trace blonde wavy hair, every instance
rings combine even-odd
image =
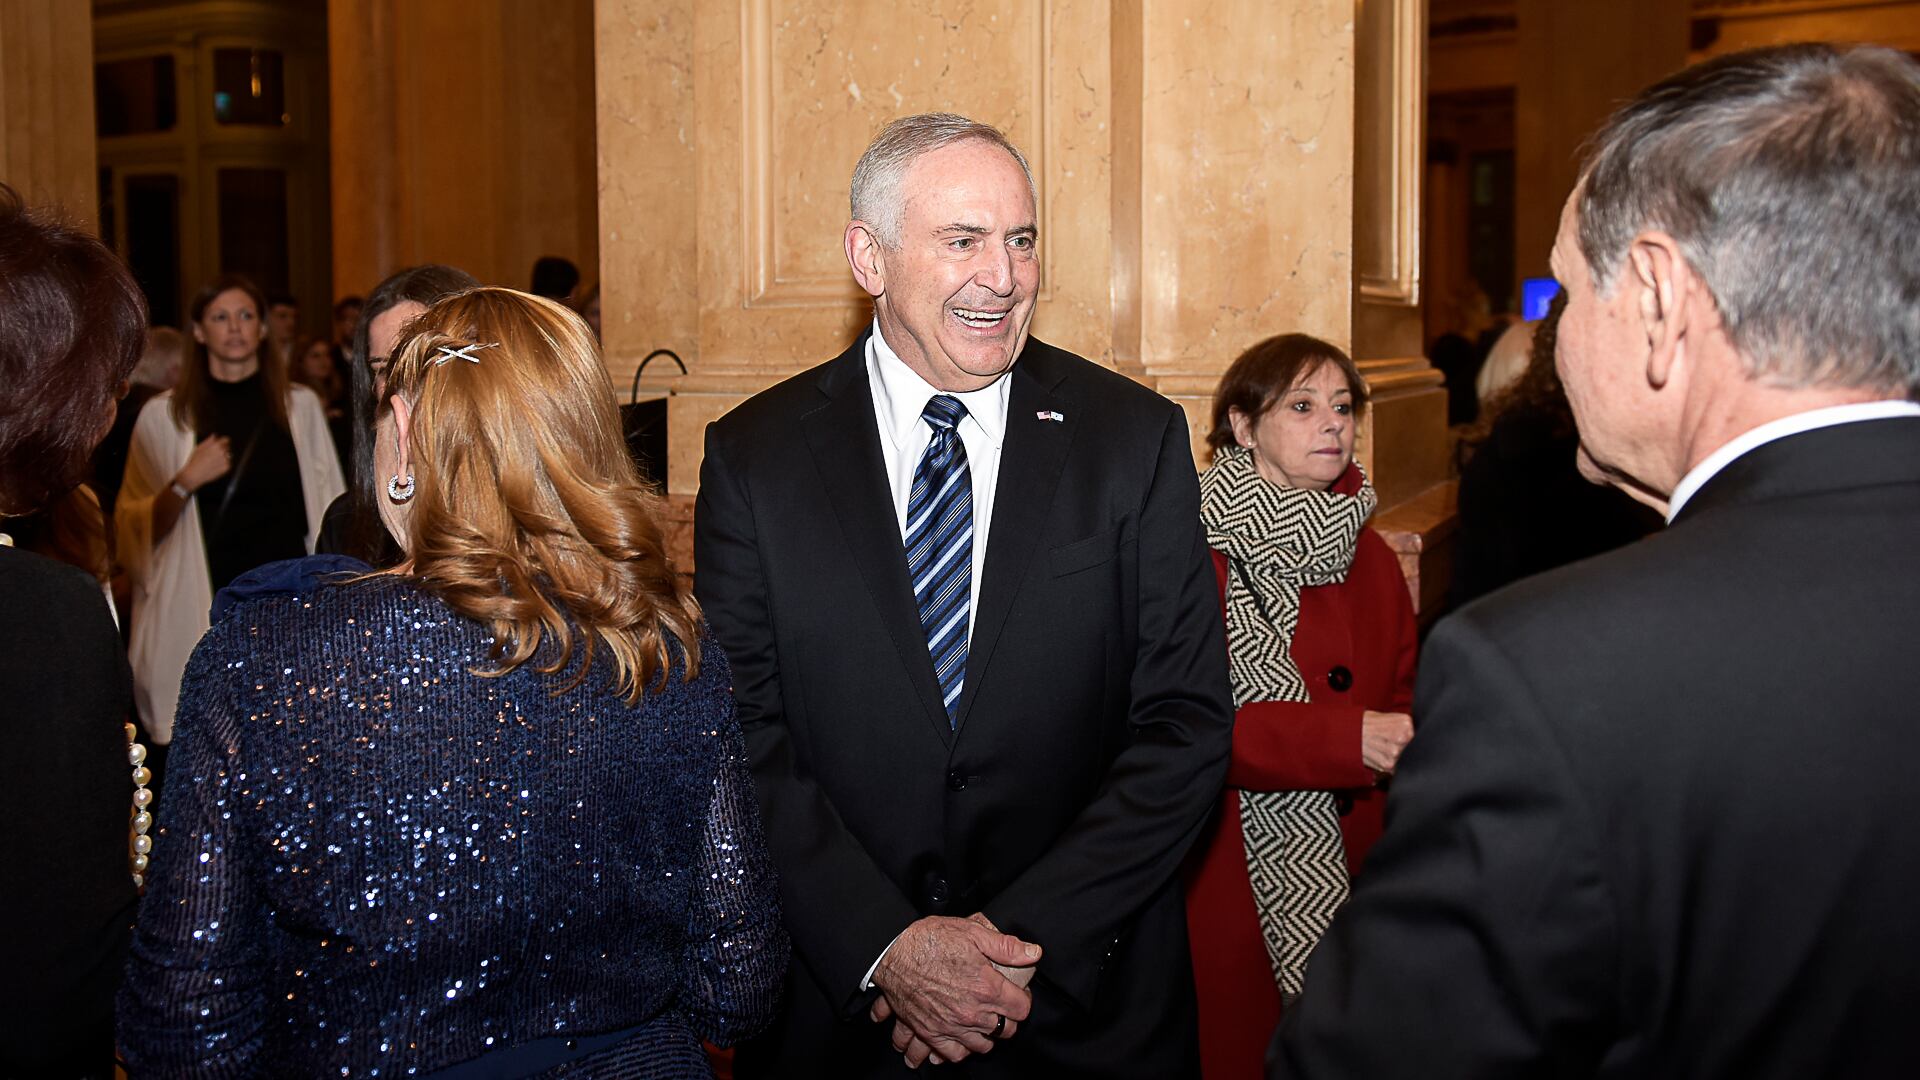
[[[558,675],[584,654],[560,692],[581,684],[600,649],[610,658],[616,688],[631,704],[663,684],[671,664],[670,637],[684,650],[688,680],[698,672],[701,616],[696,601],[665,555],[659,496],[639,478],[626,447],[611,385],[588,327],[576,313],[553,301],[503,288],[479,288],[441,300],[417,318],[394,355],[387,388],[413,405],[409,445],[416,488],[407,528],[409,560],[391,572],[409,576],[460,614],[492,628],[496,666],[474,674],[495,678],[532,661],[543,674]],[[468,346],[472,362],[445,353]],[[381,417],[391,412],[390,400],[380,402]]]

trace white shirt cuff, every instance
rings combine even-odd
[[[861,982],[859,989],[864,992],[873,988],[873,976],[879,964],[886,954],[897,941],[900,935],[896,936],[868,968]]]

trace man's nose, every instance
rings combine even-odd
[[[1002,245],[997,250],[986,255],[976,271],[974,280],[998,296],[1009,296],[1013,290],[1014,278],[1011,253]]]

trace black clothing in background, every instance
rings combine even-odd
[[[1454,571],[1448,605],[1455,608],[1515,581],[1629,544],[1661,528],[1661,515],[1613,488],[1593,484],[1579,474],[1576,464],[1578,437],[1567,417],[1517,403],[1493,421],[1492,429],[1461,467]]]
[[[404,559],[405,555],[386,530],[384,524],[378,521],[372,521],[362,533],[372,541],[367,550],[356,550],[353,542],[355,510],[351,491],[337,497],[326,509],[316,542],[315,553],[341,555],[358,559],[379,570],[391,568]],[[385,497],[384,491],[377,497]]]
[[[6,751],[0,758],[0,862],[7,870],[0,896],[0,1076],[113,1077],[113,1001],[123,970],[135,896],[129,869],[129,814],[133,789],[123,726],[131,712],[131,674],[99,582],[76,568],[17,549],[0,548],[0,727]]]
[[[148,385],[134,384],[117,404],[114,422],[108,434],[95,450],[93,457],[93,488],[99,500],[103,516],[110,521],[119,489],[123,481],[134,427],[142,408],[158,391]]]
[[[1448,425],[1453,426],[1472,423],[1478,417],[1479,405],[1475,380],[1491,346],[1481,348],[1458,333],[1448,333],[1435,340],[1430,350],[1432,365],[1443,374],[1448,397]]]
[[[217,433],[229,438],[233,467],[228,474],[203,486],[196,494],[212,589],[217,592],[240,574],[269,562],[305,556],[307,523],[299,463],[291,434],[267,415],[261,376],[257,374],[234,383],[209,380],[212,409],[210,429],[196,432],[196,441]],[[247,446],[257,435],[257,442],[248,456]],[[228,486],[237,485],[229,501]]]

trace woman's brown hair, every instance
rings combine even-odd
[[[113,402],[141,353],[147,316],[146,301],[125,265],[92,234],[42,213],[26,210],[12,189],[0,183],[0,380],[7,388],[0,409],[0,516],[29,514],[57,499],[88,475],[89,457],[104,433]]]
[[[1207,440],[1211,457],[1221,449],[1236,444],[1229,414],[1237,409],[1254,424],[1293,387],[1327,363],[1335,365],[1344,376],[1352,396],[1353,416],[1356,423],[1364,414],[1368,399],[1367,386],[1350,357],[1335,345],[1307,334],[1291,333],[1265,339],[1242,353],[1223,375],[1214,395],[1211,427]]]
[[[282,362],[263,327],[267,304],[263,293],[250,279],[242,275],[228,274],[215,279],[196,294],[189,308],[190,322],[198,324],[208,308],[222,293],[233,290],[244,292],[254,304],[257,319],[261,320],[263,332],[256,352],[266,413],[283,430],[289,429],[287,402],[289,388],[288,365]],[[180,380],[174,389],[170,407],[176,425],[195,434],[196,438],[208,434],[212,405],[210,362],[208,347],[195,339],[189,357],[182,365]]]
[[[409,445],[415,488],[407,531],[409,560],[392,572],[409,575],[464,616],[491,627],[497,667],[476,674],[498,676],[532,660],[542,673],[557,674],[571,666],[579,637],[583,656],[564,688],[581,683],[601,646],[611,658],[615,688],[632,703],[664,680],[673,660],[669,637],[685,652],[687,678],[697,672],[701,618],[697,603],[665,554],[660,497],[642,482],[626,449],[612,388],[589,330],[577,314],[557,302],[502,288],[481,288],[439,301],[417,319],[394,355],[387,391],[412,403]]]

